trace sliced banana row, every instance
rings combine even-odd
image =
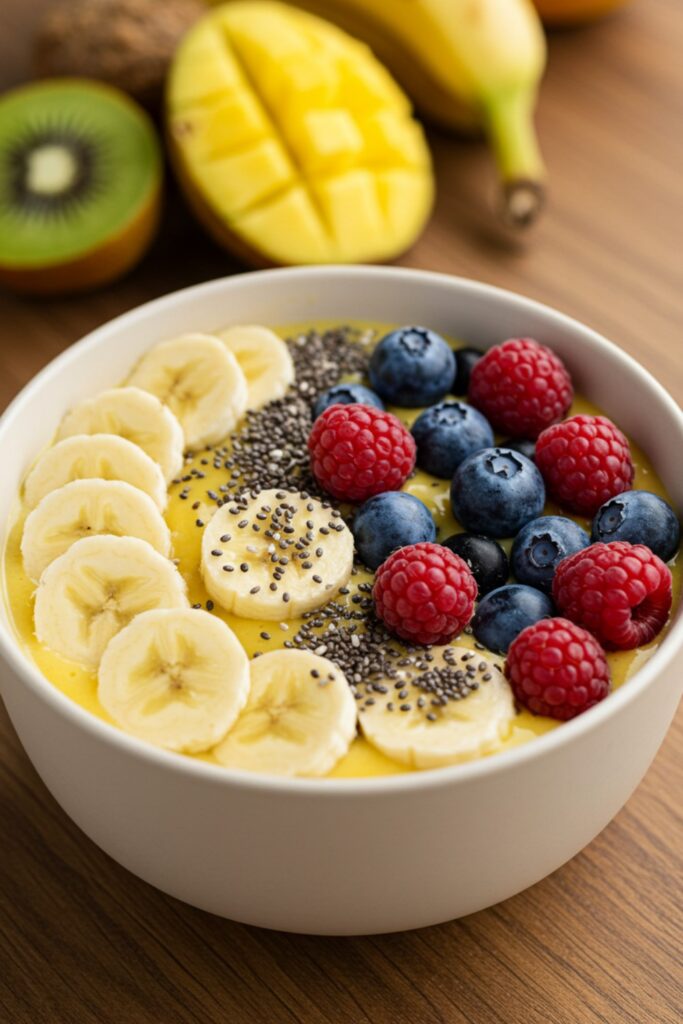
[[[432,649],[433,669],[453,664],[476,684],[476,688],[461,698],[433,703],[428,694],[406,679],[398,700],[395,695],[376,699],[374,704],[366,705],[359,719],[363,734],[369,742],[388,757],[409,767],[423,769],[456,764],[491,753],[509,734],[515,714],[512,691],[499,668],[503,660],[489,656],[482,658],[480,654],[464,647]],[[448,662],[443,658],[446,650],[450,652]],[[389,701],[393,703],[393,711],[386,708]],[[475,666],[467,673],[468,665]]]
[[[128,378],[127,384],[151,392],[172,410],[183,428],[187,445],[192,449],[222,441],[234,428],[247,409],[258,409],[268,402],[282,397],[294,379],[294,366],[286,344],[269,328],[253,325],[241,325],[221,330],[216,335],[193,333],[159,343],[142,356]]]
[[[101,660],[98,676],[98,697],[103,707],[120,727],[134,736],[170,750],[190,753],[204,751],[218,743],[233,725],[247,700],[250,684],[248,659],[236,636],[223,621],[202,610],[182,608],[149,610],[138,615],[110,641]]]
[[[249,662],[235,634],[222,620],[198,609],[168,609],[143,612],[114,636],[104,651],[98,674],[98,698],[109,715],[126,732],[168,750],[193,754],[214,749],[214,756],[224,767],[285,776],[319,776],[327,774],[347,751],[356,733],[356,705],[344,675],[328,660],[305,651],[275,651]]]
[[[207,590],[212,598],[226,610],[245,618],[281,621],[297,617],[328,602],[349,579],[353,565],[353,536],[337,512],[327,508],[319,500],[268,488],[246,499],[222,506],[207,525],[202,539],[201,572]]]
[[[45,450],[27,476],[24,487],[24,499],[29,508],[35,508],[46,495],[75,480],[89,479],[116,480],[123,481],[148,494],[162,513],[167,505],[167,493],[165,480],[159,465],[139,446],[122,437],[111,434],[93,434],[68,437]]]
[[[132,619],[144,611],[160,608],[184,608],[188,606],[185,581],[174,565],[145,541],[136,538],[105,535],[79,539],[49,565],[42,575],[35,596],[34,622],[37,639],[48,649],[91,670],[96,670],[108,642]]]
[[[121,387],[107,390],[81,402],[65,415],[58,429],[57,441],[75,435],[112,434],[126,439],[141,447],[160,467],[167,484],[181,472],[183,465],[184,437],[182,428],[174,414],[153,395],[137,387]]]
[[[188,334],[157,344],[141,358],[129,376],[127,386],[107,390],[74,406],[63,418],[57,433],[58,443],[42,454],[25,481],[25,501],[31,509],[47,494],[74,479],[93,478],[122,480],[147,492],[163,512],[167,498],[164,486],[181,471],[184,446],[196,447],[221,441],[228,435],[247,408],[257,409],[268,401],[282,397],[294,378],[294,367],[286,344],[268,328],[251,325],[226,328],[218,335]]]
[[[46,495],[26,519],[22,536],[21,549],[25,569],[31,580],[38,581],[45,569],[74,543],[84,537],[100,535],[129,536],[146,541],[163,556],[169,557],[171,552],[171,537],[169,529],[157,507],[148,495],[134,486],[119,480],[83,479],[70,482]]]
[[[347,751],[356,733],[356,705],[346,678],[332,662],[306,651],[274,650],[251,661],[251,688],[246,706],[224,740],[214,750],[216,758],[225,767],[286,776],[322,776],[327,774]]]

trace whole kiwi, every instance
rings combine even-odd
[[[201,0],[59,0],[47,13],[37,30],[34,49],[34,61],[37,73],[42,76],[80,76],[99,79],[128,93],[149,108],[157,108],[161,102],[166,71],[177,44],[190,26],[206,9]]]

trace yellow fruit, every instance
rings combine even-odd
[[[598,18],[626,4],[627,0],[533,0],[544,22],[548,25],[571,25],[590,21]]]
[[[544,171],[532,122],[536,92],[545,64],[545,41],[541,25],[531,0],[290,0],[296,6],[326,18],[366,42],[408,92],[420,112],[441,125],[471,132],[483,129],[488,136],[495,154],[502,186],[504,217],[513,225],[524,226],[532,221],[542,205]]]
[[[433,181],[429,152],[420,126],[412,119],[409,101],[384,67],[375,60],[368,48],[317,17],[269,0],[246,0],[217,7],[191,29],[176,54],[168,84],[167,126],[174,165],[193,209],[218,241],[256,265],[378,261],[397,257],[415,241],[425,224],[433,201]]]

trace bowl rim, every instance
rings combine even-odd
[[[322,778],[286,777],[231,769],[156,747],[128,734],[86,710],[51,683],[21,649],[19,638],[12,635],[11,626],[0,620],[0,655],[19,679],[55,711],[99,740],[146,764],[217,785],[248,790],[286,792],[294,796],[339,798],[391,794],[463,784],[503,773],[508,769],[541,759],[593,731],[639,697],[667,667],[683,646],[683,613],[671,626],[660,647],[627,682],[590,710],[527,743],[465,763],[418,771],[408,771],[390,775],[352,778]],[[143,313],[153,315],[157,309],[184,303],[189,298],[198,299],[209,294],[240,287],[246,277],[259,279],[266,288],[271,280],[306,277],[313,281],[334,277],[353,279],[359,275],[379,280],[409,278],[453,291],[472,293],[484,299],[512,301],[534,312],[551,317],[566,330],[582,333],[589,342],[636,376],[678,424],[680,440],[683,444],[683,412],[662,385],[630,355],[585,324],[547,305],[507,289],[455,275],[405,267],[354,265],[323,265],[248,272],[210,280],[165,294],[125,312],[97,327],[59,354],[29,380],[0,415],[0,438],[12,429],[12,422],[46,379],[78,360],[81,352],[113,329],[120,330]],[[6,602],[3,568],[2,590]]]

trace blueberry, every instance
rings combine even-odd
[[[501,442],[501,446],[520,453],[533,462],[535,458],[535,441],[527,439],[510,439]]]
[[[352,523],[352,528],[357,552],[361,560],[369,569],[376,570],[396,548],[423,542],[433,542],[436,538],[436,527],[432,516],[426,505],[416,497],[406,492],[395,491],[378,494],[366,501],[359,509]]]
[[[669,561],[678,549],[680,538],[680,527],[675,513],[668,503],[653,493],[641,490],[630,490],[622,493],[603,504],[593,519],[591,540],[595,542],[625,541],[636,544],[646,545],[665,562]]]
[[[553,606],[549,597],[534,588],[519,584],[510,584],[492,591],[480,601],[471,624],[476,639],[493,652],[506,653],[509,646],[518,634],[528,626],[553,615]]]
[[[468,455],[482,448],[488,448],[494,444],[493,430],[485,417],[473,407],[457,401],[445,401],[428,409],[419,416],[412,426],[412,433],[417,445],[417,465],[430,474],[445,479],[450,479],[458,466]]]
[[[483,355],[482,351],[469,347],[465,347],[455,351],[456,369],[455,379],[452,389],[452,393],[456,395],[466,395],[468,391],[471,371],[474,366]]]
[[[542,516],[526,524],[518,534],[513,543],[511,554],[511,563],[513,574],[519,582],[535,587],[549,594],[557,565],[564,558],[590,545],[590,539],[585,530],[572,520],[561,516]]]
[[[314,406],[313,413],[314,418],[318,418],[327,408],[334,404],[362,404],[376,407],[383,410],[384,404],[377,394],[361,384],[351,383],[347,384],[338,384],[328,389],[320,394]]]
[[[459,533],[445,539],[442,543],[466,562],[473,574],[478,586],[479,598],[507,582],[509,574],[508,558],[504,550],[495,540],[468,533]]]
[[[444,339],[434,332],[422,327],[403,327],[388,334],[377,345],[372,354],[369,366],[370,384],[384,401],[402,407],[412,408],[430,405],[440,400],[451,390],[455,374],[455,357],[453,351]]]
[[[467,457],[456,470],[451,486],[451,501],[454,514],[463,527],[470,531],[496,538],[515,536],[526,523],[540,515],[545,503],[545,489],[542,477],[534,463],[521,454],[504,448],[494,447],[478,451]]]

